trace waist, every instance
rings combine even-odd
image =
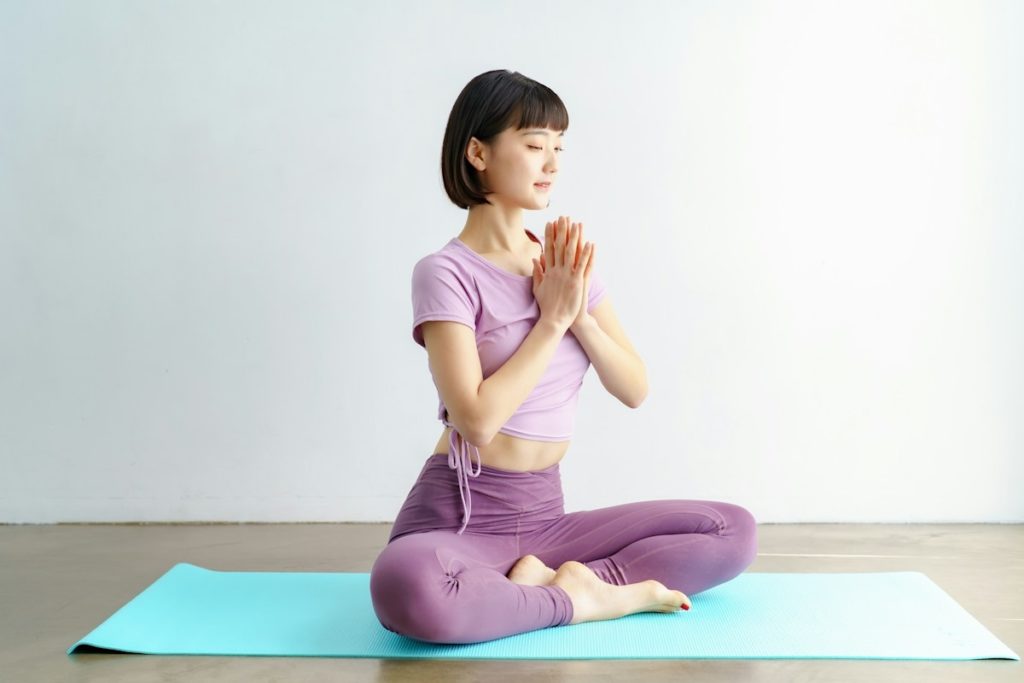
[[[516,536],[521,533],[532,533],[547,526],[565,514],[560,470],[557,464],[541,471],[529,472],[507,471],[481,464],[476,474],[460,485],[459,474],[450,467],[447,454],[435,453],[427,458],[396,519],[388,542],[410,533],[441,529],[462,530],[472,533],[497,534]]]
[[[547,469],[557,464],[564,458],[571,441],[541,441],[522,438],[498,432],[488,445],[477,447],[482,464],[491,468],[515,472],[533,472]],[[451,427],[445,427],[433,451],[434,454],[448,454]]]

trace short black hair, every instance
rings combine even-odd
[[[546,86],[517,72],[500,69],[486,72],[474,77],[463,89],[456,100],[450,113],[442,144],[441,169],[444,188],[452,202],[462,209],[489,202],[478,172],[466,159],[465,152],[470,139],[474,137],[483,142],[489,142],[507,128],[546,128],[561,132],[567,130],[569,121],[567,109],[557,94]]]

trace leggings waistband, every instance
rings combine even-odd
[[[483,465],[478,448],[464,439],[452,425],[447,456],[448,468],[456,471],[463,510],[463,518],[461,526],[457,533],[461,535],[469,524],[472,508],[472,498],[469,478],[479,479],[482,473],[488,478],[519,480],[520,484],[515,491],[507,491],[510,498],[535,499],[538,494],[546,501],[561,507],[562,501],[559,462],[538,471],[514,471]],[[478,468],[473,469],[471,457],[475,453]],[[439,459],[445,457],[445,453],[436,453],[430,457]],[[532,482],[524,488],[522,482]]]

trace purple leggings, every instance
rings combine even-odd
[[[418,640],[435,643],[475,643],[548,627],[568,625],[574,615],[570,596],[558,585],[531,586],[512,583],[506,575],[521,557],[532,553],[552,569],[571,559],[583,563],[609,584],[624,585],[652,579],[690,596],[737,577],[756,559],[756,519],[744,508],[727,502],[668,499],[632,503],[565,514],[559,464],[538,471],[518,472],[480,465],[480,476],[471,480],[472,509],[469,522],[461,536],[463,509],[456,472],[449,468],[446,453],[430,455],[400,510],[387,543],[372,566],[369,582],[373,606],[380,623],[388,630]]]

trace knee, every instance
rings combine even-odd
[[[370,591],[372,604],[377,617],[383,627],[397,634],[423,641],[435,643],[453,642],[452,619],[447,608],[449,603],[444,599],[447,581],[432,552],[417,552],[412,548],[403,548],[399,544],[402,539],[398,539],[387,546],[377,558],[370,572]]]
[[[757,521],[751,512],[742,506],[730,503],[722,503],[720,510],[727,520],[728,528],[735,540],[736,560],[741,573],[756,560],[758,547],[757,530]]]

